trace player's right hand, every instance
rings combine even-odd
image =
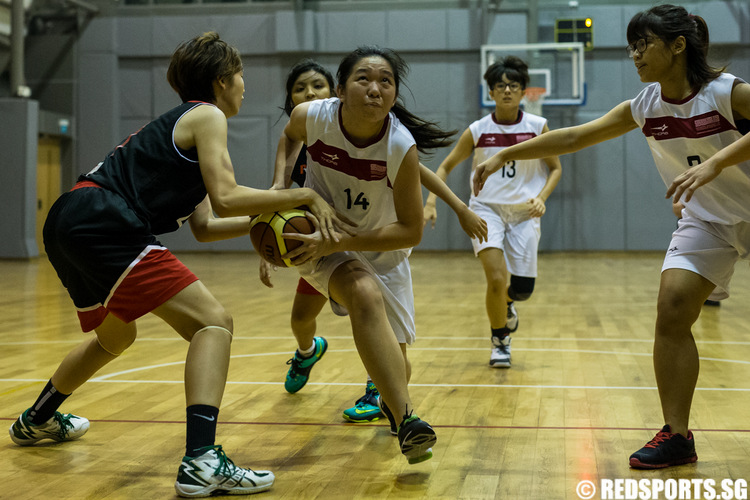
[[[488,177],[501,168],[506,161],[500,157],[502,152],[497,153],[478,165],[474,171],[473,184],[473,192],[476,197],[483,187]]]
[[[310,213],[313,217],[307,216],[316,223],[324,240],[332,240],[336,242],[340,241],[340,232],[344,232],[352,236],[356,236],[356,224],[341,214],[340,214],[319,195],[316,192],[309,206]]]
[[[424,207],[423,212],[424,224],[426,227],[427,223],[431,223],[431,228],[433,229],[435,228],[436,220],[437,216],[436,205],[432,203],[427,203]]]

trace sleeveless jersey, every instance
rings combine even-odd
[[[731,93],[736,77],[724,72],[720,77],[708,83],[695,93],[680,102],[668,100],[662,97],[659,83],[654,83],[646,87],[631,103],[631,111],[634,119],[646,137],[657,168],[665,184],[669,186],[677,176],[689,168],[709,158],[741,137],[733,117],[731,102]],[[725,168],[719,176],[697,189],[689,202],[685,203],[686,209],[698,218],[708,222],[731,224],[750,220],[750,162],[743,163]]]
[[[293,169],[291,173],[290,179],[299,186],[303,187],[305,182],[306,172],[307,159],[306,146],[303,146],[298,156]]]
[[[357,230],[366,231],[379,228],[397,221],[392,188],[405,155],[415,142],[410,132],[403,126],[391,111],[388,116],[380,134],[364,147],[354,146],[347,138],[341,123],[340,102],[338,98],[311,101],[307,114],[306,124],[308,160],[305,185],[315,190],[338,211],[357,224]]]
[[[175,231],[191,215],[207,194],[198,163],[196,148],[186,151],[180,150],[174,143],[174,129],[179,120],[189,111],[198,106],[211,104],[193,101],[184,103],[163,114],[126,139],[105,157],[104,161],[87,174],[80,176],[79,180],[91,181],[121,196],[141,220],[149,226],[151,234],[159,234]]]
[[[544,187],[549,171],[545,163],[539,159],[507,162],[500,170],[489,176],[479,195],[471,197],[478,201],[490,204],[513,204],[524,203],[539,194]],[[540,135],[547,121],[543,117],[519,111],[519,118],[513,124],[501,124],[496,122],[494,112],[474,122],[469,126],[474,142],[474,152],[470,185],[472,184],[476,166],[503,149]]]

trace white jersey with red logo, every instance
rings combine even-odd
[[[725,72],[682,101],[674,101],[663,98],[659,83],[654,83],[645,88],[631,103],[631,111],[634,119],[646,137],[659,173],[667,186],[679,175],[692,166],[699,164],[742,137],[734,121],[731,103],[731,92],[737,77]],[[688,211],[704,221],[726,224],[733,224],[750,219],[750,162],[744,162],[734,166],[725,168],[719,176],[696,190],[690,201],[684,202]]]
[[[523,203],[536,196],[542,191],[550,171],[541,159],[508,162],[496,172],[490,175],[480,193],[472,198],[484,203],[505,205]],[[519,117],[514,123],[508,124],[497,123],[494,112],[474,122],[469,126],[474,142],[474,153],[470,181],[472,185],[476,166],[503,149],[540,135],[547,121],[545,118],[519,110]]]
[[[315,190],[339,212],[357,224],[357,229],[363,231],[379,228],[397,221],[392,188],[405,155],[415,142],[411,134],[391,112],[380,134],[365,147],[357,147],[348,140],[341,124],[340,103],[338,98],[312,101],[308,109],[306,125],[308,165],[305,185]]]

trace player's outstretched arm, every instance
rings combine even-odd
[[[542,217],[546,212],[546,201],[557,186],[561,177],[562,169],[560,160],[558,156],[553,156],[543,159],[549,170],[547,178],[544,186],[540,192],[536,197],[529,200],[530,212],[530,217]],[[541,134],[549,133],[549,127],[545,124]]]
[[[442,179],[428,168],[420,163],[420,181],[430,192],[430,196],[436,195],[449,205],[458,217],[462,228],[470,238],[476,238],[484,242],[487,238],[487,225],[485,221],[468,208],[464,202],[458,198]],[[428,205],[424,205],[426,214]]]
[[[251,218],[246,216],[241,216],[225,218],[216,218],[213,213],[208,195],[196,208],[188,220],[192,232],[197,241],[204,242],[216,241],[238,237],[247,236]]]
[[[435,175],[444,183],[452,170],[459,164],[468,158],[471,154],[474,148],[473,139],[470,129],[467,128],[460,137],[453,149],[440,165]],[[430,223],[434,229],[437,216],[436,205],[436,197],[437,193],[431,189],[422,180],[422,184],[430,191],[427,198],[423,212],[424,224]],[[441,195],[441,199],[447,202]]]
[[[478,194],[488,177],[499,169],[508,161],[546,158],[571,153],[624,134],[637,127],[632,115],[630,107],[630,101],[625,101],[601,117],[581,125],[554,130],[502,150],[477,166],[474,176],[473,185],[474,194]]]

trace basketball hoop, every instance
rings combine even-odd
[[[541,116],[544,99],[547,92],[546,88],[542,87],[526,87],[522,101],[524,111],[533,114]]]

